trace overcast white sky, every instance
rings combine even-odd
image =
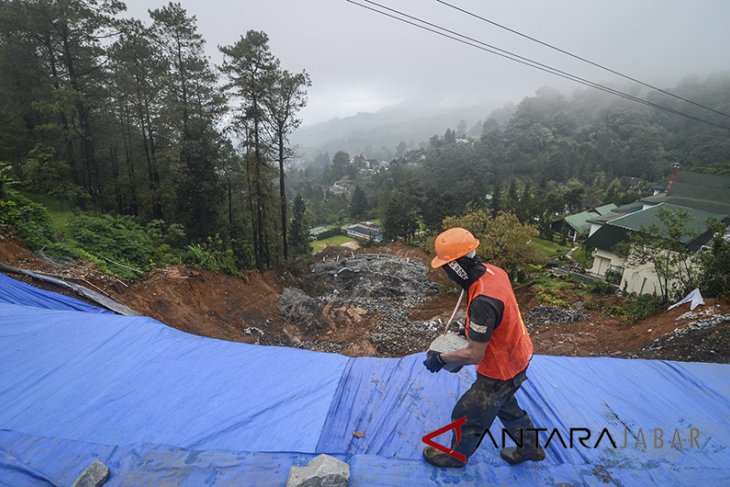
[[[573,83],[406,25],[341,0],[180,0],[186,10],[197,17],[198,27],[207,42],[207,52],[215,63],[222,59],[216,46],[232,44],[249,29],[262,30],[269,34],[271,50],[288,70],[308,70],[312,79],[308,106],[302,114],[306,125],[381,108],[404,101],[422,98],[457,103],[467,100],[516,101],[545,85],[571,90]],[[714,72],[730,70],[730,0],[447,0],[456,5],[634,77],[667,89],[687,75],[706,76]],[[617,77],[566,57],[453,10],[433,0],[377,0],[383,4],[595,81],[613,81]],[[129,14],[147,21],[147,10],[168,3],[160,0],[126,0]]]

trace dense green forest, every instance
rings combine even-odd
[[[286,139],[299,123],[297,113],[304,105],[309,78],[306,73],[289,73],[271,52],[265,32],[249,31],[233,44],[219,47],[225,61],[214,67],[204,53],[204,43],[193,18],[177,2],[151,11],[145,21],[123,17],[124,3],[114,0],[1,0],[0,7],[0,157],[6,187],[11,180],[20,182],[24,192],[47,195],[80,209],[138,217],[137,221],[182,225],[185,243],[200,242],[212,237],[232,250],[240,267],[269,268],[288,255],[284,162],[291,155]]]
[[[544,237],[551,237],[550,223],[564,214],[605,203],[626,203],[647,194],[653,185],[661,187],[672,164],[679,163],[683,168],[717,174],[730,174],[730,131],[590,90],[579,91],[569,98],[547,87],[513,107],[509,106],[495,111],[481,125],[481,135],[474,137],[464,133],[466,124],[433,136],[425,150],[407,151],[405,141],[396,148],[396,158],[388,163],[340,152],[331,157],[321,153],[311,166],[290,174],[294,188],[306,197],[314,223],[342,222],[359,218],[383,219],[386,237],[411,239],[419,227],[438,231],[445,217],[480,209],[491,211],[495,215],[500,211],[514,212],[522,221],[538,225]],[[730,75],[724,73],[701,81],[687,78],[672,91],[720,111],[730,112]],[[648,93],[648,98],[657,103],[720,123],[721,117],[659,93]],[[333,194],[327,190],[335,182],[350,189],[347,194]]]
[[[294,255],[308,253],[307,227],[322,224],[342,224],[367,219],[382,221],[386,239],[413,240],[441,228],[445,218],[482,210],[495,217],[502,211],[514,213],[521,222],[537,226],[544,237],[551,238],[550,223],[563,214],[607,202],[622,203],[637,198],[662,179],[672,164],[710,173],[730,174],[730,131],[586,89],[568,97],[546,87],[519,103],[495,111],[479,124],[460,123],[425,141],[404,141],[392,148],[392,160],[378,160],[342,151],[321,155],[290,168],[287,163],[295,154],[288,137],[298,128],[310,81],[307,72],[289,73],[271,51],[266,33],[250,30],[230,45],[218,46],[224,61],[215,66],[204,53],[205,42],[197,29],[195,19],[177,2],[149,12],[149,19],[123,17],[124,3],[114,0],[0,0],[0,225],[14,227],[32,246],[92,258],[94,248],[105,249],[112,262],[97,259],[100,266],[134,264],[134,269],[185,258],[227,271],[280,266]],[[730,74],[717,74],[704,80],[686,79],[672,91],[720,111],[730,112]],[[49,200],[69,211],[80,210],[59,236],[41,207],[31,201]],[[641,93],[654,102],[720,123],[718,116],[659,93]],[[119,243],[120,238],[138,242],[129,248]]]

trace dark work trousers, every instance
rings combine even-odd
[[[459,399],[452,412],[452,420],[467,418],[461,429],[461,438],[459,444],[454,449],[455,433],[452,439],[451,448],[469,458],[476,451],[486,430],[492,425],[495,417],[499,417],[505,428],[518,442],[523,438],[525,448],[534,448],[534,432],[524,430],[535,427],[527,412],[521,409],[514,395],[527,378],[525,369],[512,379],[505,381],[489,378],[477,373],[477,379],[468,391]],[[501,431],[499,436],[494,435],[495,441],[501,442]]]

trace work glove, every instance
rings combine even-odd
[[[443,368],[446,363],[442,360],[440,352],[439,352],[430,349],[427,353],[427,357],[423,363],[428,370],[433,373],[438,372]]]
[[[449,372],[453,373],[457,373],[461,370],[463,366],[458,366],[452,370],[446,369]]]

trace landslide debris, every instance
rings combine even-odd
[[[374,299],[383,298],[405,300],[406,307],[411,307],[422,302],[424,298],[438,294],[438,287],[427,278],[428,269],[423,263],[415,259],[370,253],[354,254],[350,257],[324,259],[311,265],[311,273],[318,279],[336,296],[351,299],[359,298]]]
[[[730,314],[715,314],[712,307],[697,313],[689,312],[682,315],[676,320],[696,318],[696,321],[692,321],[685,327],[678,327],[672,332],[655,339],[639,348],[636,355],[645,358],[673,360],[730,363]]]
[[[550,325],[574,323],[588,319],[590,315],[580,310],[563,308],[550,305],[538,305],[531,308],[522,314],[525,324],[530,328],[540,325]]]
[[[323,351],[342,352],[354,343],[383,355],[402,355],[425,350],[426,345],[438,334],[439,322],[419,321],[409,321],[409,310],[439,293],[438,285],[429,280],[427,267],[420,260],[383,254],[361,253],[347,257],[338,255],[327,257],[311,265],[309,275],[304,279],[306,287],[317,290],[319,297],[312,297],[300,288],[285,288],[279,300],[277,307],[282,317],[290,323],[295,324],[302,335],[297,346]]]

